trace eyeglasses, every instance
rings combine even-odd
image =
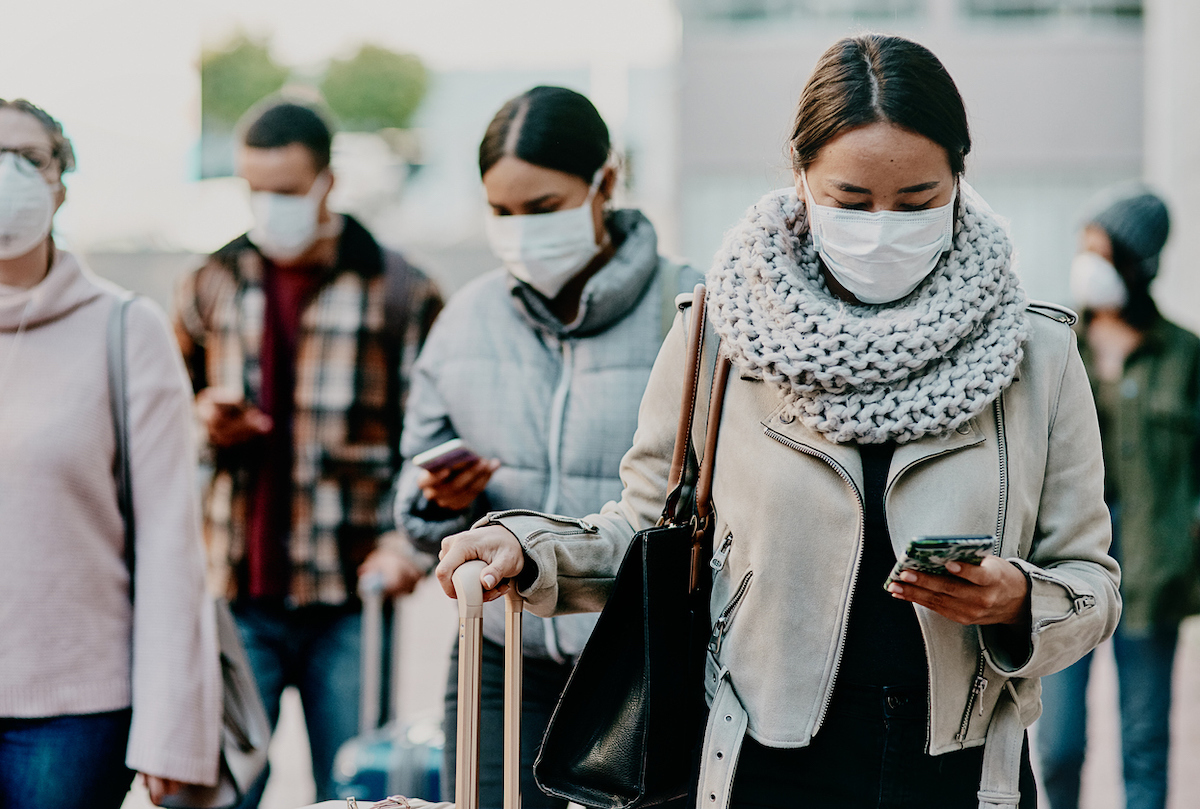
[[[8,152],[23,159],[41,174],[47,175],[57,166],[57,160],[50,151],[37,147],[0,147],[0,156]]]

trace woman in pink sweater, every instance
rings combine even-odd
[[[115,443],[107,378],[106,329],[109,313],[122,292],[85,271],[73,255],[57,249],[50,234],[52,216],[66,196],[60,175],[74,166],[72,147],[53,118],[29,102],[0,100],[0,805],[119,807],[136,771],[143,774],[155,803],[182,783],[215,783],[217,776],[221,705],[214,618],[204,592],[189,396],[184,370],[160,309],[141,298],[127,314],[126,358],[136,562],[133,603],[113,471]]]

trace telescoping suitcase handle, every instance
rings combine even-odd
[[[480,708],[483,613],[483,590],[480,578],[486,564],[478,559],[462,564],[452,575],[459,608],[459,652],[456,786],[455,801],[456,809],[479,809]],[[523,600],[512,586],[506,596],[504,719],[504,809],[520,809],[520,733],[523,666],[522,645]]]
[[[358,593],[363,605],[361,635],[359,733],[366,734],[376,729],[386,720],[399,720],[401,659],[402,643],[401,597],[394,598],[391,634],[391,659],[389,663],[390,684],[388,701],[390,706],[389,715],[383,716],[381,706],[382,696],[382,666],[384,623],[383,618],[384,586],[383,575],[372,573],[360,579]]]

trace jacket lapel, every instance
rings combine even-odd
[[[888,477],[887,487],[889,491],[898,477],[905,471],[932,458],[984,443],[986,436],[979,422],[991,412],[990,406],[978,416],[961,425],[957,429],[935,436],[930,436],[898,446],[893,457]]]
[[[819,433],[805,426],[787,411],[783,402],[778,402],[769,415],[761,420],[764,429],[802,447],[799,451],[822,456],[846,472],[861,493],[863,485],[861,460],[856,444],[830,442]],[[989,407],[979,416],[942,435],[928,437],[898,446],[892,460],[887,483],[889,490],[898,476],[908,469],[929,459],[985,443],[986,436],[980,421],[986,418],[990,420]]]

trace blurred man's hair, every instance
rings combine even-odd
[[[247,147],[268,149],[284,147],[293,144],[301,144],[312,154],[316,171],[322,171],[330,165],[332,136],[331,129],[324,116],[312,107],[289,101],[268,98],[247,112],[239,126],[241,133],[241,142]]]

